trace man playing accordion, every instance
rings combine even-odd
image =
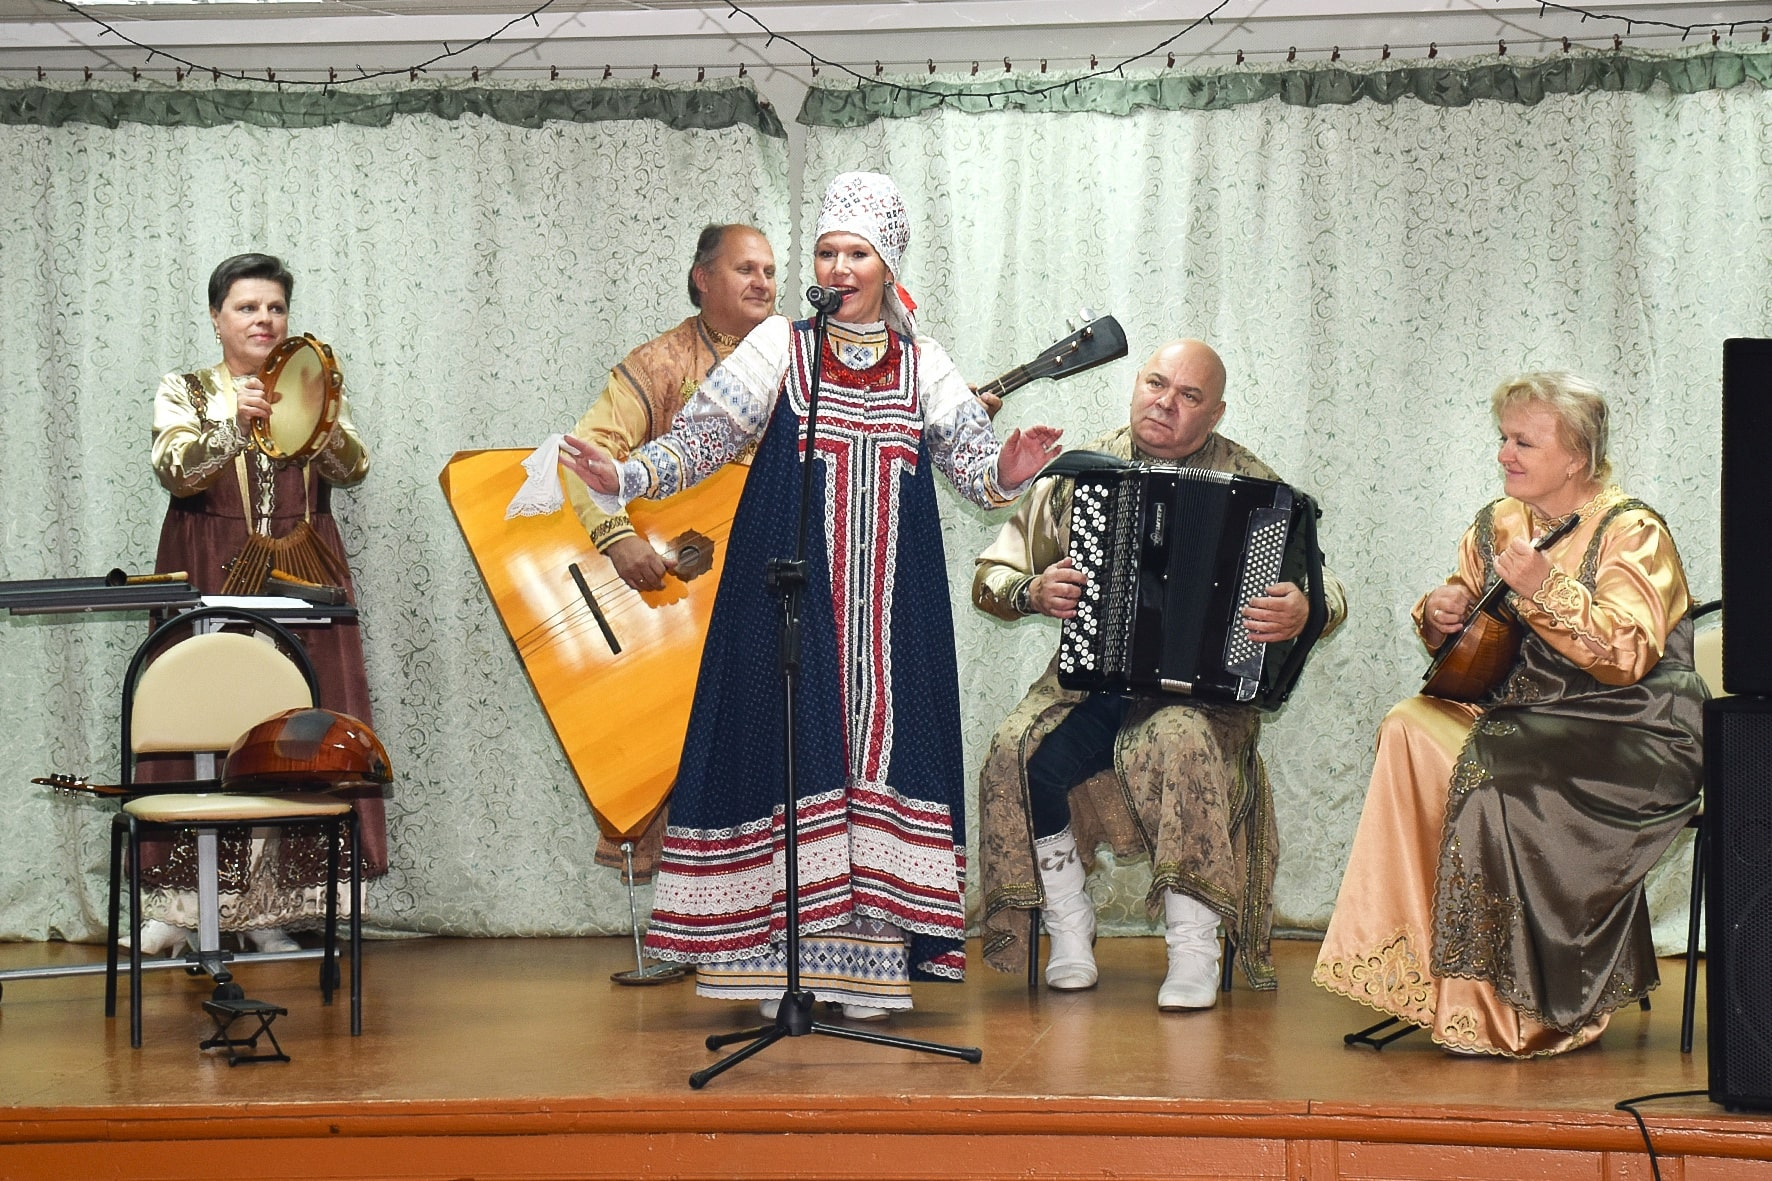
[[[1098,844],[1110,844],[1119,856],[1147,856],[1153,869],[1148,905],[1164,914],[1169,967],[1157,998],[1160,1010],[1210,1009],[1217,1000],[1220,957],[1217,929],[1223,923],[1251,986],[1267,990],[1276,984],[1269,950],[1277,838],[1269,785],[1257,748],[1259,713],[1251,706],[1172,697],[1069,691],[1059,684],[1055,660],[996,732],[982,772],[980,836],[985,898],[985,955],[991,966],[1010,972],[1026,961],[1029,932],[1020,912],[1037,906],[1052,940],[1045,981],[1055,990],[1087,989],[1096,983],[1093,906],[1084,889],[1086,866]],[[1087,446],[1132,462],[1158,462],[1278,481],[1278,476],[1249,451],[1214,430],[1224,413],[1225,369],[1215,351],[1197,340],[1175,340],[1158,349],[1136,375],[1129,423]],[[1088,577],[1067,557],[1070,480],[1038,483],[976,564],[972,598],[979,609],[1009,621],[1041,614],[1062,620],[1074,615]],[[1271,584],[1242,611],[1250,641],[1274,644],[1297,637],[1307,625],[1308,599],[1298,584]],[[1345,592],[1327,573],[1322,587],[1331,630],[1345,617]]]

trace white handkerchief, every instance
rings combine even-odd
[[[506,519],[521,516],[546,515],[558,511],[564,503],[564,489],[558,471],[559,457],[564,435],[557,433],[551,435],[521,463],[530,474],[509,504],[505,515]]]

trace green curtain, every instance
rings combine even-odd
[[[0,88],[0,405],[0,579],[42,578],[151,567],[166,500],[147,463],[152,392],[162,375],[218,361],[203,290],[214,263],[244,249],[280,254],[296,275],[291,325],[334,346],[374,465],[366,482],[333,498],[360,592],[376,728],[397,771],[389,802],[392,870],[369,889],[369,917],[383,928],[468,934],[559,934],[626,930],[629,906],[614,873],[590,865],[598,829],[493,611],[438,486],[438,472],[457,449],[531,445],[576,421],[625,351],[690,314],[684,281],[698,231],[708,221],[753,220],[778,243],[787,243],[786,146],[779,123],[749,85],[433,86],[321,93],[186,82],[179,86]],[[0,938],[100,938],[110,808],[29,786],[28,777],[56,770],[115,780],[120,676],[146,625],[138,615],[0,617],[0,768]]]
[[[1620,480],[1668,515],[1700,596],[1720,591],[1716,522],[1720,341],[1772,334],[1772,155],[1763,55],[1619,55],[1439,64],[1395,80],[1376,67],[1243,72],[1236,102],[1173,98],[1228,89],[1224,81],[1169,72],[1071,84],[1067,107],[929,106],[877,85],[820,87],[807,97],[803,208],[789,211],[787,153],[766,105],[729,87],[393,86],[384,98],[217,87],[77,87],[0,87],[0,488],[0,579],[89,574],[151,560],[165,500],[146,464],[149,394],[162,373],[215,360],[200,289],[215,260],[244,248],[282,253],[298,276],[292,323],[337,347],[376,466],[365,484],[335,500],[361,589],[376,723],[399,773],[390,804],[393,870],[370,890],[371,917],[385,928],[470,934],[562,934],[626,929],[626,902],[612,874],[589,865],[596,830],[437,491],[436,472],[456,449],[527,444],[573,421],[622,352],[686,314],[681,288],[694,233],[704,221],[754,219],[772,236],[785,271],[790,214],[808,229],[828,178],[849,167],[890,171],[907,194],[914,238],[904,274],[925,326],[977,381],[1031,359],[1088,306],[1125,324],[1134,356],[1062,384],[1039,383],[1012,396],[999,425],[1052,421],[1076,445],[1123,420],[1135,365],[1166,338],[1197,334],[1219,346],[1231,372],[1226,430],[1324,502],[1325,548],[1353,597],[1350,624],[1317,653],[1296,698],[1264,735],[1282,814],[1281,924],[1309,929],[1324,924],[1363,797],[1377,719],[1417,685],[1422,659],[1406,631],[1407,606],[1450,569],[1457,532],[1497,489],[1486,394],[1503,374],[1529,367],[1567,367],[1594,377],[1613,399]],[[108,778],[115,766],[117,678],[142,626],[133,618],[0,618],[1,760],[14,776],[0,803],[0,939],[99,935],[108,812],[25,783],[51,768]],[[968,767],[1056,644],[1046,624],[987,621],[966,603],[972,562],[1000,521],[949,496],[942,512],[961,659]],[[1110,928],[1143,929],[1138,867],[1120,867],[1105,880]],[[1654,879],[1664,914],[1684,908],[1677,875]],[[1012,74],[1005,84],[1034,90],[1051,79]]]
[[[1130,358],[1060,384],[1040,383],[1010,397],[998,428],[1043,421],[1063,427],[1072,446],[1124,422],[1135,369],[1165,339],[1196,335],[1216,345],[1230,370],[1225,431],[1322,501],[1324,550],[1351,593],[1350,622],[1318,650],[1292,703],[1265,728],[1262,745],[1276,786],[1282,845],[1276,921],[1285,928],[1325,925],[1363,801],[1377,724],[1388,706],[1417,690],[1425,659],[1407,624],[1412,601],[1451,572],[1460,530],[1499,489],[1487,397],[1502,376],[1529,368],[1567,368],[1597,380],[1614,407],[1613,448],[1622,484],[1666,513],[1698,597],[1719,595],[1718,421],[1722,340],[1772,334],[1772,99],[1758,82],[1772,57],[1606,58],[1413,67],[1383,101],[1347,101],[1377,85],[1378,70],[1290,70],[1242,79],[1241,99],[1223,98],[1228,70],[1190,81],[1165,75],[1084,82],[1064,98],[1081,109],[933,101],[886,84],[830,85],[807,96],[806,221],[830,175],[857,167],[889,172],[905,192],[914,236],[902,277],[921,306],[920,320],[976,382],[1027,360],[1065,332],[1081,306],[1118,316],[1132,342]],[[1046,620],[1003,625],[968,605],[971,565],[1000,522],[950,496],[944,507],[970,769],[980,765],[991,731],[1050,659],[1057,632]],[[1651,880],[1664,947],[1684,947],[1685,843]],[[1120,866],[1099,883],[1111,928],[1145,930],[1143,869]],[[1757,80],[1743,85],[1668,86],[1694,76]],[[1049,80],[1021,74],[996,85],[1035,89]]]

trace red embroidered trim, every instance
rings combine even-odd
[[[889,330],[887,348],[878,361],[868,369],[858,370],[850,368],[837,359],[832,344],[827,336],[821,360],[820,376],[824,385],[848,385],[853,389],[858,382],[860,387],[873,392],[893,388],[897,385],[902,348],[898,334]]]

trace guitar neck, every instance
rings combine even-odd
[[[1494,609],[1509,589],[1505,579],[1498,578],[1489,585],[1470,610],[1467,618],[1474,619],[1478,614],[1485,613],[1494,614]]]

